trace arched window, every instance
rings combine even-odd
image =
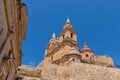
[[[86,53],[86,57],[89,57],[88,53],[87,55]]]
[[[71,33],[71,38],[73,38],[73,33]]]
[[[63,38],[64,40],[64,36],[63,34]]]

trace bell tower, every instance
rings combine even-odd
[[[77,40],[76,32],[73,30],[72,25],[69,19],[69,17],[66,21],[66,22],[62,31],[60,35],[60,42],[61,42],[67,38],[68,38],[74,41],[78,41]]]

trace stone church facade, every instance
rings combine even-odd
[[[47,46],[45,53],[45,57],[44,58],[48,60],[46,61],[56,64],[61,64],[73,62],[77,61],[79,62],[83,62],[87,63],[100,65],[110,67],[114,67],[114,64],[112,58],[109,56],[96,56],[94,52],[94,51],[89,48],[88,47],[87,43],[85,43],[84,42],[83,47],[79,52],[78,47],[79,49],[77,41],[77,35],[71,24],[69,19],[67,19],[63,29],[61,33],[60,32],[60,36],[58,40],[56,37],[54,32],[50,40],[48,45]]]
[[[17,75],[18,75],[20,80],[101,80],[100,76],[99,76],[100,74],[103,78],[103,80],[111,80],[115,79],[118,80],[120,79],[120,73],[119,75],[120,70],[114,68],[114,64],[112,58],[109,56],[99,56],[95,55],[94,51],[88,47],[88,44],[86,43],[83,44],[83,48],[79,51],[78,47],[77,36],[76,32],[73,28],[71,23],[69,19],[67,19],[64,26],[62,31],[58,39],[55,34],[54,32],[52,36],[50,39],[45,51],[45,54],[43,59],[37,67],[30,66],[24,65],[20,65],[22,66],[18,67]],[[104,77],[104,74],[108,74],[108,76]],[[72,76],[76,74],[76,78]],[[111,75],[113,79],[109,79]],[[114,75],[112,75],[114,73],[116,74]],[[90,77],[89,79],[87,78]],[[76,70],[78,71],[75,71]]]
[[[22,45],[21,44],[22,40],[24,40],[25,39],[26,27],[27,22],[28,18],[26,9],[26,5],[22,3],[21,4],[21,0],[0,0],[0,80],[17,80],[16,75],[17,69],[19,65],[20,67],[21,63],[22,53],[21,49]]]

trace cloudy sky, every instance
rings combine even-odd
[[[77,33],[77,37],[79,46],[79,50],[81,49],[84,42],[87,42],[90,48],[94,51],[96,55],[108,55],[112,57],[116,65],[120,65],[120,0],[21,0],[27,5],[28,17],[28,22],[26,35],[26,39],[23,41],[22,46],[23,55],[22,60],[22,64],[27,65],[33,65],[37,66],[44,56],[45,49],[51,37],[53,32],[55,32],[57,36],[58,38],[59,36],[59,35],[62,30],[66,20],[68,18],[70,19],[74,29]]]

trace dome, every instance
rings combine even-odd
[[[89,48],[88,47],[87,43],[84,43],[83,47],[80,51],[80,53],[84,51],[89,51],[94,52]]]

